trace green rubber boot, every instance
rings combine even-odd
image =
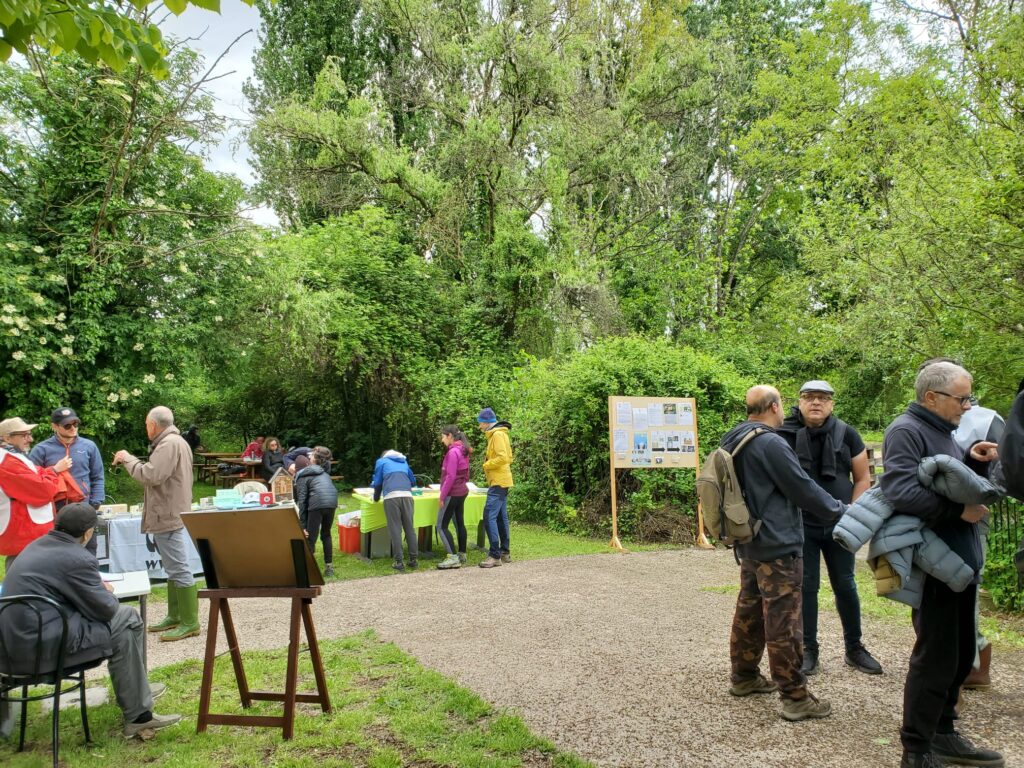
[[[178,589],[173,582],[167,581],[168,609],[167,615],[161,622],[147,627],[149,632],[163,632],[177,627],[180,623],[178,603]]]
[[[179,625],[174,629],[160,636],[160,641],[176,641],[201,634],[198,619],[198,598],[197,594],[198,586],[194,584],[188,587],[177,587],[178,597]]]

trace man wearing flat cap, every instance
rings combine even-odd
[[[93,441],[79,435],[80,419],[74,410],[68,407],[59,407],[51,415],[52,435],[31,449],[30,457],[35,464],[41,467],[53,467],[61,460],[68,456],[73,462],[69,471],[74,487],[57,496],[54,507],[58,512],[65,504],[77,501],[85,501],[98,510],[105,498],[105,486],[103,460],[100,451]],[[95,556],[97,543],[92,536],[87,543],[87,550]]]
[[[18,416],[0,421],[0,554],[5,555],[7,569],[13,562],[15,557],[33,540],[43,535],[53,527],[53,500],[58,484],[54,469],[37,467],[28,457],[28,449],[32,442],[32,430],[36,425],[27,423]],[[60,471],[71,466],[71,459],[66,459],[59,463]]]
[[[801,466],[814,482],[834,498],[848,505],[870,487],[871,482],[866,447],[857,430],[833,415],[835,391],[826,380],[807,381],[800,389],[798,402],[777,431],[795,451]],[[833,526],[805,514],[803,520],[804,542],[803,546],[802,617],[804,650],[802,672],[806,675],[815,675],[820,669],[817,631],[818,619],[818,594],[820,583],[820,563],[823,556],[843,629],[846,664],[866,674],[882,674],[882,667],[862,643],[860,602],[855,579],[855,556],[832,539]]]
[[[124,736],[131,738],[172,725],[180,720],[180,715],[158,715],[153,712],[153,698],[164,692],[166,686],[148,683],[143,657],[144,627],[136,609],[119,603],[109,584],[102,582],[96,559],[83,548],[94,533],[97,516],[91,505],[79,502],[66,505],[57,515],[54,529],[27,546],[5,575],[4,592],[9,594],[45,596],[54,600],[66,611],[68,625],[65,665],[73,665],[109,656],[108,669],[116,698],[124,717]],[[33,663],[36,650],[36,624],[27,611],[20,612],[13,608],[4,612],[0,621],[0,633],[12,662],[18,659]],[[44,622],[44,650],[53,656],[44,660],[44,667],[54,668],[61,627],[55,616]],[[12,669],[16,673],[32,670]]]

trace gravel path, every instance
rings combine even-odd
[[[729,551],[682,550],[517,562],[488,572],[475,567],[447,573],[429,569],[403,576],[332,583],[313,607],[320,638],[341,637],[367,628],[499,706],[515,709],[535,732],[601,766],[805,768],[832,766],[873,768],[898,765],[902,684],[913,639],[911,627],[864,619],[865,643],[887,670],[883,676],[867,676],[844,666],[839,618],[833,611],[821,612],[822,674],[812,679],[811,691],[833,702],[832,718],[790,725],[779,718],[777,697],[759,696],[737,699],[728,695],[728,635],[736,592],[719,589],[737,583],[738,570]],[[1008,766],[1024,766],[1024,652],[996,651],[993,663],[993,691],[966,693],[963,732],[1006,754]],[[278,603],[248,600],[235,603],[233,613],[244,649],[273,649],[287,645],[287,614]],[[202,655],[206,636],[172,644],[150,644],[151,667]]]

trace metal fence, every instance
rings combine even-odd
[[[1003,557],[1012,557],[1024,535],[1024,505],[1009,498],[1006,498],[997,503],[990,506],[990,513],[989,550],[990,556]]]

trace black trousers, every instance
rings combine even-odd
[[[976,650],[975,625],[975,605],[977,590],[972,586],[959,593],[953,591],[941,581],[927,575],[924,585],[921,606],[911,614],[917,639],[912,653],[904,690],[903,724],[900,732],[902,745],[907,752],[924,753],[930,751],[934,733],[948,733],[954,730],[954,722],[957,718],[956,706],[961,686],[972,668]]]
[[[333,559],[333,547],[332,532],[336,508],[309,509],[306,523],[308,535],[308,543],[311,551],[315,553],[317,537],[321,540],[323,547],[325,564],[331,564]]]

